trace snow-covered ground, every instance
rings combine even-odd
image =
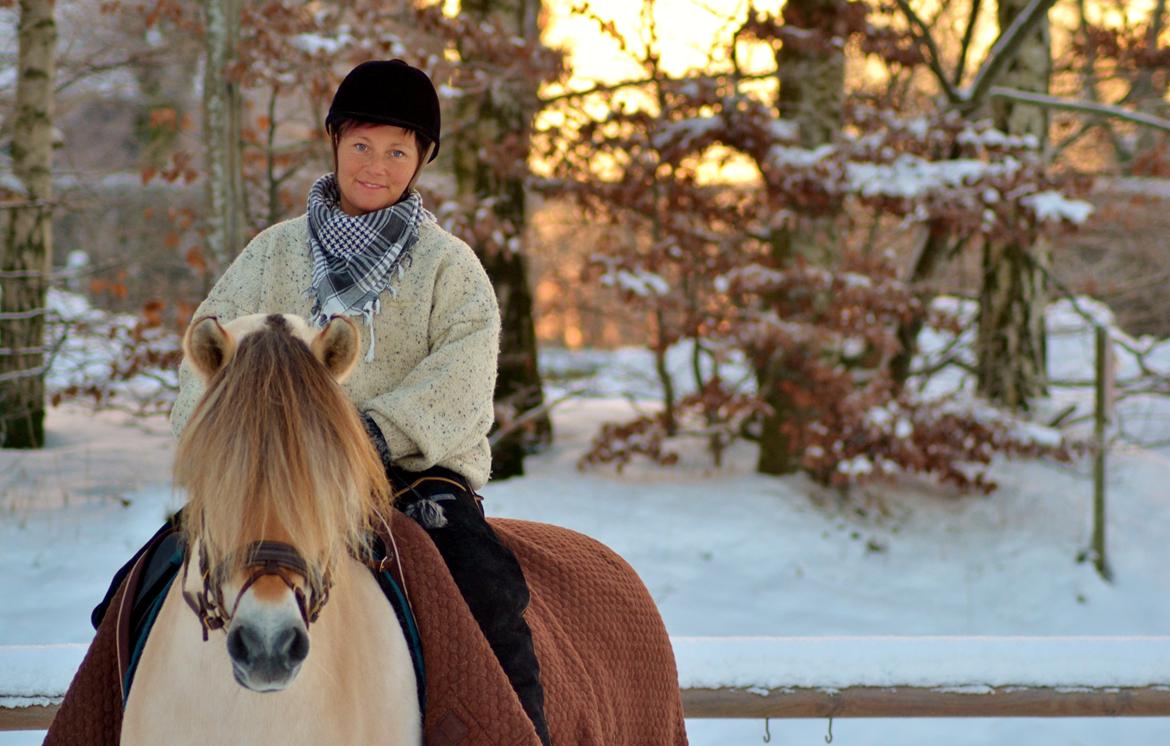
[[[685,444],[683,464],[667,469],[634,463],[620,476],[606,470],[579,472],[575,465],[601,421],[628,415],[630,404],[614,395],[645,376],[638,352],[550,355],[548,368],[578,368],[605,382],[607,397],[574,397],[554,409],[555,444],[529,461],[527,476],[486,487],[488,513],[562,524],[597,537],[626,557],[649,585],[673,636],[964,635],[1170,635],[1170,453],[1121,442],[1113,447],[1109,462],[1109,557],[1115,579],[1109,584],[1076,557],[1088,544],[1091,509],[1090,463],[999,462],[992,472],[1001,489],[991,496],[966,495],[914,480],[856,491],[848,500],[801,477],[775,478],[754,474],[751,446],[736,445],[720,470]],[[50,447],[39,453],[0,452],[0,622],[0,645],[87,642],[92,635],[87,616],[115,569],[153,531],[177,500],[167,483],[171,442],[165,421],[135,420],[113,413],[92,416],[67,406],[50,412]],[[851,746],[1006,744],[1123,746],[1170,743],[1170,719],[1091,719],[835,720],[831,742]],[[693,743],[714,746],[761,743],[765,722],[693,720],[688,725]],[[1072,331],[1053,340],[1053,358],[1062,378],[1088,378],[1092,370],[1083,333],[1070,321]],[[1125,401],[1130,423],[1141,423],[1142,438],[1170,435],[1170,401],[1148,398]],[[828,721],[773,721],[767,727],[774,744],[824,744]],[[1056,391],[1052,408],[1088,401],[1091,391]],[[37,734],[0,734],[0,745],[39,742]],[[1057,308],[1054,320],[1071,320]]]

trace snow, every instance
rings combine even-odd
[[[1039,147],[1039,143],[1035,135],[1010,135],[993,128],[979,129],[969,126],[957,136],[957,142],[961,145],[980,148],[1023,148],[1035,150]]]
[[[822,687],[901,680],[979,691],[1005,683],[1085,682],[1085,686],[1167,682],[1168,642],[1147,638],[1170,636],[1170,574],[1165,571],[1170,512],[1170,449],[1140,443],[1166,440],[1170,430],[1170,399],[1145,395],[1118,402],[1119,432],[1108,455],[1108,555],[1114,582],[1103,581],[1089,563],[1077,562],[1091,534],[1092,468],[1087,458],[1065,465],[1041,461],[997,461],[991,474],[1001,488],[986,498],[911,478],[845,494],[819,487],[801,476],[778,478],[757,474],[751,444],[735,443],[716,469],[697,438],[671,442],[683,458],[671,469],[634,461],[619,475],[608,468],[579,472],[575,465],[601,424],[656,405],[652,354],[645,350],[545,350],[541,363],[552,396],[584,390],[553,409],[555,444],[526,461],[526,477],[489,484],[484,491],[488,514],[551,522],[592,535],[618,551],[642,575],[677,645],[684,684],[744,684],[761,692],[813,682]],[[88,413],[68,405],[49,410],[47,448],[36,452],[0,452],[0,645],[85,645],[93,637],[87,616],[117,569],[181,501],[168,484],[173,441],[164,418]],[[1080,746],[1170,743],[1170,718],[840,719],[832,724],[834,743],[849,746],[981,745]],[[1077,311],[1108,321],[1108,309],[1082,299],[1054,305],[1049,314],[1051,375],[1064,380],[1092,380],[1092,326]],[[4,683],[29,701],[76,663],[79,648],[47,647],[5,653],[0,663]],[[759,744],[766,725],[758,721],[690,720],[687,731],[696,746]],[[1170,343],[1129,338],[1114,328],[1119,381],[1141,375],[1132,347],[1156,370],[1170,371]],[[774,743],[821,743],[828,725],[824,719],[770,722]],[[1092,410],[1092,388],[1061,386],[1037,409],[1049,413],[1073,405],[1077,420]],[[964,371],[954,368],[930,383],[960,393],[957,405],[975,407]],[[687,348],[675,347],[666,360],[685,393],[690,362]],[[943,355],[954,340],[934,333],[923,338],[926,355]],[[0,733],[0,746],[40,742],[36,733]],[[971,302],[953,298],[938,303],[969,319]],[[1026,659],[997,637],[1028,638]],[[872,415],[897,433],[900,417],[893,410]],[[722,368],[730,377],[744,367],[733,359]],[[957,349],[961,357],[972,328],[967,323]],[[693,637],[776,638],[693,641]]]
[[[823,161],[835,152],[835,147],[830,144],[825,144],[812,149],[781,145],[773,145],[768,152],[768,159],[777,169],[792,168],[809,168]]]
[[[335,37],[331,37],[313,33],[305,33],[297,35],[292,39],[292,45],[306,54],[327,56],[338,54],[346,50],[346,48],[354,43],[354,39],[347,29],[340,29]]]
[[[723,119],[719,116],[709,116],[669,122],[653,135],[652,144],[657,149],[662,149],[673,143],[678,150],[687,150],[697,141],[723,126]]]
[[[839,636],[800,638],[749,637],[731,638],[675,637],[674,642],[682,687],[750,689],[763,692],[801,688],[845,690],[850,687],[907,687],[972,690],[976,688],[1039,687],[1055,684],[1062,690],[1170,686],[1170,637],[950,637],[946,636],[878,637]]]
[[[929,191],[973,184],[984,178],[1009,174],[1019,170],[1021,163],[1010,156],[1001,162],[990,163],[976,159],[958,159],[939,161],[930,161],[911,154],[903,154],[890,163],[871,163],[851,162],[846,164],[848,179],[852,189],[865,196],[882,196],[911,199]]]
[[[19,707],[42,706],[57,703],[81,662],[86,651],[86,646],[77,644],[15,646],[0,647],[0,669],[3,673],[3,680],[0,686],[0,707],[15,708]]]
[[[670,284],[658,274],[646,270],[638,269],[633,271],[624,269],[617,269],[606,273],[600,279],[603,285],[613,287],[644,297],[667,295],[670,291]]]
[[[793,121],[781,119],[773,119],[768,121],[768,130],[770,134],[775,140],[784,141],[799,141],[800,125]]]
[[[1170,179],[1147,177],[1118,177],[1116,178],[1098,178],[1094,180],[1093,190],[1097,193],[1111,195],[1125,194],[1138,195],[1145,198],[1156,199],[1170,199]]]
[[[1023,198],[1019,201],[1034,212],[1039,221],[1065,221],[1078,225],[1084,222],[1092,213],[1094,209],[1093,205],[1085,201],[1070,199],[1058,191],[1052,190],[1046,190]]]

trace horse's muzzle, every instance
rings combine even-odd
[[[227,651],[232,661],[233,673],[238,683],[251,691],[260,692],[272,692],[281,691],[291,684],[309,652],[309,636],[298,619],[291,623],[272,625],[257,625],[242,621],[232,624],[227,636]]]

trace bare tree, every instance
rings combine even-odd
[[[11,125],[13,169],[24,188],[24,202],[12,209],[0,269],[0,445],[7,448],[38,448],[44,445],[44,374],[46,370],[45,325],[48,286],[52,264],[52,237],[51,232],[54,87],[57,36],[54,0],[21,0],[19,22],[18,83]]]
[[[207,221],[209,253],[221,272],[243,247],[246,221],[244,195],[241,134],[242,100],[239,82],[233,78],[232,67],[236,59],[239,40],[242,0],[205,0],[205,60],[203,102],[204,114],[203,131],[207,177],[208,206]]]

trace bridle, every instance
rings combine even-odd
[[[200,545],[199,563],[203,584],[202,590],[193,593],[187,589],[187,575],[189,563],[184,563],[182,593],[187,604],[195,613],[201,623],[203,640],[207,642],[209,631],[226,627],[236,612],[244,594],[257,581],[266,576],[277,576],[292,592],[306,628],[317,619],[328,599],[332,581],[328,572],[318,578],[310,570],[308,564],[296,548],[286,543],[273,541],[257,541],[246,546],[244,567],[253,570],[238,592],[229,612],[224,602],[222,590],[222,571],[211,572],[206,550]],[[309,597],[294,581],[293,574],[298,575],[311,587]]]

